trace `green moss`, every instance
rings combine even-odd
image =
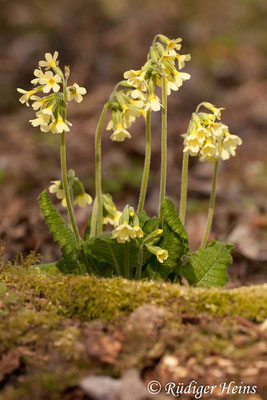
[[[25,272],[17,268],[2,271],[0,278],[9,286],[24,294],[25,300],[30,297],[31,302],[38,308],[45,310],[53,310],[58,314],[65,317],[77,317],[87,320],[98,318],[109,320],[115,316],[127,314],[139,306],[146,303],[155,304],[166,307],[173,313],[186,313],[197,314],[205,312],[211,315],[224,316],[230,315],[232,316],[239,315],[245,318],[262,322],[267,317],[267,285],[246,287],[234,289],[199,289],[182,287],[176,284],[154,281],[129,281],[120,278],[108,279],[99,279],[93,276],[84,277],[69,275],[58,275],[50,276],[40,273]]]

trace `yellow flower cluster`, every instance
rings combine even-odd
[[[75,83],[71,86],[67,86],[67,83],[69,75],[69,68],[65,66],[65,73],[59,68],[58,53],[56,50],[53,55],[49,53],[45,53],[45,60],[39,62],[39,67],[34,70],[34,79],[30,82],[35,86],[30,90],[25,90],[18,87],[17,91],[22,94],[19,100],[22,104],[30,105],[29,100],[34,101],[31,105],[36,114],[36,118],[31,120],[30,123],[35,127],[40,127],[41,132],[61,133],[70,131],[71,123],[66,120],[66,112],[67,102],[74,100],[79,103],[83,100],[82,96],[86,94],[86,89]],[[37,96],[37,94],[45,94],[43,97]]]
[[[92,203],[92,198],[89,194],[85,193],[84,186],[82,182],[75,176],[75,172],[73,170],[69,170],[68,177],[68,181],[70,189],[71,196],[72,202],[73,200],[74,205],[77,205],[82,208]],[[55,194],[56,194],[57,199],[61,200],[62,206],[67,208],[67,204],[65,196],[65,192],[63,186],[62,180],[55,180],[51,181],[51,185],[49,187],[49,192]]]
[[[211,113],[197,112],[193,113],[189,126],[187,134],[183,135],[184,139],[184,152],[188,153],[192,156],[199,156],[199,161],[208,161],[212,162],[216,161],[220,158],[226,160],[230,158],[230,156],[235,156],[237,146],[242,144],[242,140],[239,136],[230,134],[228,126],[220,122],[221,116],[221,111],[224,108],[217,108],[210,103],[206,102],[200,104],[197,110],[202,106],[213,112]]]
[[[166,77],[166,82],[167,94],[170,95],[171,91],[177,91],[182,85],[184,81],[190,79],[190,75],[180,71],[190,59],[190,54],[183,55],[178,53],[181,48],[181,43],[182,39],[170,39],[163,35],[157,35],[154,40],[150,49],[147,62],[138,70],[129,70],[124,73],[124,77],[126,81],[122,81],[121,84],[126,87],[120,91],[115,90],[111,96],[110,103],[110,107],[112,111],[112,117],[107,127],[107,131],[113,129],[113,133],[110,138],[114,141],[123,141],[127,138],[132,138],[128,130],[134,121],[141,115],[145,116],[147,110],[160,111],[162,105],[160,99],[155,92],[157,86],[161,88],[163,73]]]
[[[124,209],[121,216],[120,217],[118,226],[112,231],[112,239],[116,239],[118,243],[123,243],[128,242],[132,239],[142,238],[144,234],[142,230],[139,225],[139,221],[138,217],[135,213],[133,208],[127,205]]]

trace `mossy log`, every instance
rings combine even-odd
[[[231,381],[234,375],[236,380],[258,384],[258,393],[265,398],[267,388],[264,376],[266,365],[266,330],[267,302],[267,285],[246,287],[235,289],[195,289],[158,281],[128,281],[124,279],[100,279],[90,276],[85,277],[62,275],[54,268],[54,274],[50,275],[20,267],[2,268],[0,275],[0,400],[72,400],[87,398],[78,385],[82,377],[94,374],[119,378],[128,369],[135,368],[146,383],[152,379],[164,380],[183,379],[196,379],[205,384],[211,384],[218,375],[222,381]]]

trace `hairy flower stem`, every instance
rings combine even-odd
[[[61,136],[61,166],[62,180],[67,206],[68,213],[70,221],[74,235],[76,242],[79,242],[80,238],[77,226],[75,220],[72,205],[70,192],[67,177],[66,156],[66,133],[62,131]]]
[[[162,206],[166,191],[166,185],[167,163],[167,103],[166,80],[166,76],[164,70],[162,73],[162,122],[161,145],[161,167],[160,190],[159,213],[159,226],[163,226],[163,213]]]
[[[148,180],[150,167],[151,153],[151,112],[149,108],[146,113],[146,149],[144,167],[142,180],[140,194],[138,207],[137,212],[138,213],[143,210],[146,195]]]
[[[213,178],[211,195],[210,199],[208,215],[205,232],[204,235],[200,248],[202,249],[206,247],[206,246],[210,231],[213,218],[215,202],[216,194],[216,184],[218,172],[218,161],[216,161],[214,167],[214,171]]]
[[[135,278],[136,280],[140,280],[141,278],[142,269],[143,261],[143,245],[141,245],[139,252],[139,256],[138,265],[136,269]]]
[[[62,180],[64,192],[66,200],[67,208],[70,221],[74,235],[75,240],[77,244],[79,243],[80,239],[80,237],[78,229],[75,220],[72,205],[71,197],[67,178],[66,155],[66,133],[62,131],[61,136],[61,166]],[[87,267],[90,269],[83,249],[80,250],[81,258],[85,268]],[[85,271],[81,271],[82,273],[86,273],[86,269]]]
[[[185,222],[186,209],[187,197],[187,190],[188,172],[189,154],[184,152],[183,156],[182,171],[182,181],[181,188],[180,205],[179,216],[182,223],[183,225]]]
[[[102,192],[101,169],[101,132],[105,116],[108,109],[108,104],[107,102],[104,106],[100,116],[96,131],[95,138],[95,171],[96,177],[95,175],[96,195],[98,208],[97,221],[97,234],[101,234],[102,232],[103,217],[102,196]]]
[[[125,278],[128,279],[130,278],[129,261],[129,243],[127,242],[125,242],[124,247],[124,270]]]
[[[97,211],[98,207],[97,203],[97,199],[95,198],[93,205],[92,215],[91,218],[91,222],[90,233],[89,237],[92,238],[96,235],[97,216]]]

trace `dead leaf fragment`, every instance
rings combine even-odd
[[[16,350],[12,350],[7,353],[7,354],[3,356],[0,362],[0,382],[2,382],[6,375],[8,375],[12,373],[16,370],[17,370],[20,365],[20,355]]]

